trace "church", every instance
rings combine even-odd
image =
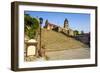
[[[70,28],[69,27],[69,22],[67,18],[64,20],[64,22],[63,27],[59,26],[55,24],[50,23],[48,20],[46,20],[44,28],[48,30],[54,30],[58,32],[61,32],[69,36],[74,36],[74,31]]]

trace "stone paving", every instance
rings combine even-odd
[[[77,59],[85,59],[90,58],[90,53],[89,48],[81,48],[79,49],[70,49],[66,50],[58,51],[47,52],[46,54],[49,60],[64,60]]]
[[[48,58],[37,58],[33,56],[32,58],[32,56],[27,58],[26,57],[26,61],[45,61],[49,60],[47,61],[52,60],[65,60],[78,59],[86,59],[90,58],[90,53],[89,48],[82,48],[78,49],[71,49],[59,51],[56,51],[46,52],[46,57]]]

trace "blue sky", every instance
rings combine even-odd
[[[90,32],[90,14],[76,13],[70,13],[56,12],[49,12],[35,11],[25,11],[25,14],[28,14],[33,17],[38,17],[38,18],[42,17],[43,19],[43,24],[42,24],[44,27],[46,19],[48,19],[49,22],[57,25],[63,27],[64,22],[65,18],[67,18],[69,22],[69,27],[74,30],[82,31],[86,32],[84,33]]]

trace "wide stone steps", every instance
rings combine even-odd
[[[42,39],[41,43],[43,46],[44,44],[47,51],[61,50],[71,49],[80,48],[88,48],[88,46],[84,44],[79,41],[78,41],[73,38],[67,36],[61,33],[57,32],[53,30],[50,30],[42,29],[41,34],[41,41]]]

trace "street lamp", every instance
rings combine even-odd
[[[41,42],[41,31],[43,20],[44,19],[40,17],[39,19],[40,23],[40,44],[39,55],[40,56],[42,57],[42,53]]]
[[[43,18],[40,17],[39,19],[40,21],[40,26],[43,22]]]

